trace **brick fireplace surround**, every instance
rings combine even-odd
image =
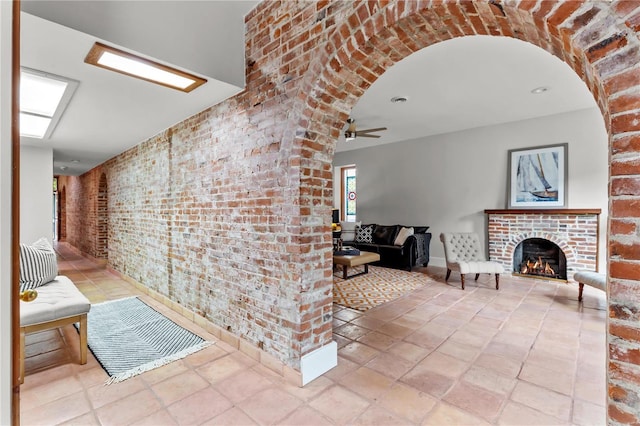
[[[530,238],[540,238],[551,241],[561,249],[566,257],[567,265],[567,278],[572,279],[573,273],[580,269],[597,270],[599,251],[598,243],[599,237],[599,221],[600,209],[542,209],[521,210],[512,209],[508,210],[487,210],[489,255],[491,260],[501,263],[507,271],[513,271],[513,256],[517,246],[523,241]]]

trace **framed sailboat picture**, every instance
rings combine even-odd
[[[521,149],[508,150],[508,208],[554,208],[567,207],[567,160],[568,143],[552,145]]]

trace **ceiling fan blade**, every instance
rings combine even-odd
[[[359,138],[380,138],[380,135],[366,134],[362,134],[358,132],[356,136]]]
[[[369,129],[357,130],[357,133],[360,134],[374,132],[387,130],[387,128],[386,127],[383,127],[379,128],[373,128]]]

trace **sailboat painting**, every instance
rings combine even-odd
[[[508,208],[557,208],[566,206],[567,186],[567,156],[568,144],[553,145],[522,149],[509,150]]]

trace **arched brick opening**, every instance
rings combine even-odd
[[[610,206],[607,238],[609,250],[608,267],[608,298],[609,310],[608,331],[609,353],[608,375],[609,393],[608,413],[610,421],[637,422],[640,410],[634,397],[640,384],[640,328],[637,324],[640,317],[640,235],[640,88],[640,44],[638,34],[640,27],[640,5],[636,2],[557,2],[535,1],[504,3],[498,1],[482,2],[397,2],[358,2],[330,36],[326,47],[312,65],[301,90],[303,107],[299,128],[308,130],[303,134],[299,133],[296,141],[301,150],[301,170],[300,193],[305,194],[329,185],[331,164],[337,138],[350,110],[368,87],[393,64],[416,51],[443,40],[466,35],[487,35],[515,37],[541,47],[566,62],[587,84],[602,112],[609,136],[610,154]],[[321,203],[311,206],[311,216],[328,218],[332,202],[330,195],[324,195]],[[330,241],[328,235],[325,241],[324,268],[331,268]],[[315,285],[331,289],[330,277]]]
[[[573,247],[569,246],[566,241],[557,238],[555,235],[542,232],[531,232],[529,233],[523,233],[516,236],[508,243],[505,250],[506,254],[510,258],[512,258],[517,246],[527,239],[536,238],[544,239],[550,241],[559,247],[563,252],[566,257],[567,263],[575,263],[577,258]]]
[[[98,188],[96,212],[96,257],[100,259],[108,259],[108,191],[106,174],[102,173],[99,180]]]

